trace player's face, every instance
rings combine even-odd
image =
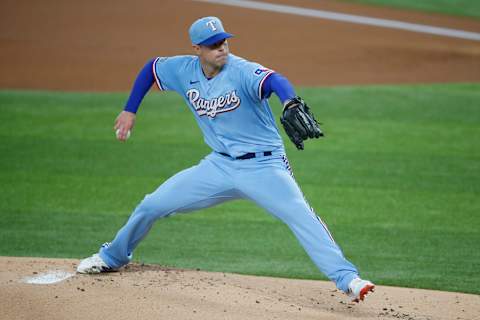
[[[226,63],[228,58],[229,50],[228,43],[226,39],[224,39],[214,44],[207,46],[202,45],[198,46],[194,46],[195,51],[202,61],[203,62],[208,64],[216,68],[222,68]]]

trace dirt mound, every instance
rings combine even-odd
[[[3,319],[180,319],[317,319],[423,319],[475,319],[480,313],[480,296],[457,293],[379,286],[366,302],[358,304],[350,302],[347,296],[337,290],[331,282],[303,280],[282,279],[200,271],[171,269],[158,266],[133,264],[119,272],[97,275],[77,275],[74,270],[79,260],[31,258],[0,257],[0,307]],[[54,275],[61,275],[64,280],[53,283]]]

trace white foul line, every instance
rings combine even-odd
[[[246,0],[193,0],[196,1],[205,2],[260,10],[305,16],[347,22],[389,28],[405,30],[422,33],[473,40],[480,41],[480,33],[466,31],[462,30],[438,27],[426,25],[410,23],[394,20],[381,19],[355,15],[338,13],[335,12],[304,8],[292,6]]]

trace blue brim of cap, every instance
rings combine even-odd
[[[233,37],[233,35],[229,33],[223,32],[221,33],[219,33],[207,39],[200,43],[197,44],[200,45],[205,45],[207,46],[212,45],[222,40]]]

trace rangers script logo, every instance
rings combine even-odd
[[[235,90],[233,90],[223,95],[209,100],[205,99],[200,96],[200,92],[196,89],[191,89],[186,92],[189,101],[196,111],[199,116],[203,116],[206,115],[213,118],[219,113],[231,111],[235,109],[240,105],[241,101]]]

